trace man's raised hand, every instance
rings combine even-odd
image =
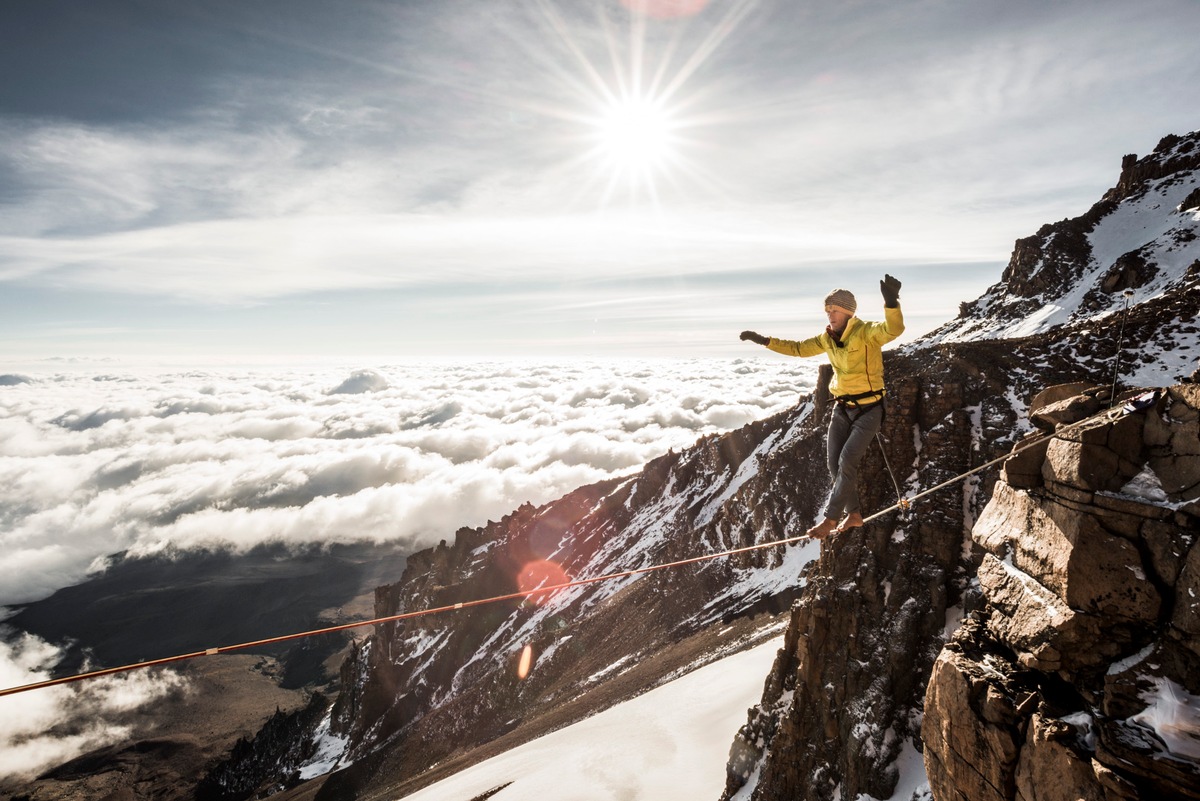
[[[885,278],[880,281],[880,289],[885,302],[885,307],[890,308],[898,307],[899,303],[899,291],[901,287],[901,282],[890,275],[885,274]]]

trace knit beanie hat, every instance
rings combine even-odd
[[[839,288],[834,290],[825,297],[824,304],[827,309],[832,306],[852,316],[856,313],[857,303],[853,294],[848,290]]]

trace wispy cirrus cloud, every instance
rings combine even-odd
[[[696,5],[686,15],[638,17],[617,4],[531,2],[487,7],[461,2],[376,7],[340,16],[303,2],[276,16],[268,7],[147,8],[100,20],[82,15],[54,21],[63,41],[91,44],[58,54],[37,36],[11,39],[5,57],[39,65],[0,96],[0,282],[0,341],[28,356],[75,347],[133,354],[167,343],[194,351],[207,340],[154,319],[161,302],[243,341],[265,341],[277,353],[308,335],[289,303],[319,299],[347,322],[321,342],[352,355],[358,343],[404,329],[404,354],[421,352],[423,330],[406,322],[422,312],[349,323],[376,292],[418,295],[444,317],[485,283],[498,302],[435,332],[436,346],[465,354],[494,331],[514,304],[526,303],[524,319],[548,321],[546,306],[594,300],[596,281],[673,279],[699,296],[682,341],[656,336],[686,304],[664,304],[664,317],[649,320],[642,338],[659,342],[659,355],[683,355],[699,331],[704,349],[719,350],[724,333],[702,327],[756,272],[791,270],[798,280],[774,289],[795,294],[814,278],[870,263],[885,270],[955,263],[953,288],[934,270],[911,273],[908,298],[940,296],[924,315],[936,326],[996,278],[1013,242],[1051,220],[1083,212],[1113,181],[1124,152],[1148,150],[1164,133],[1189,127],[1200,81],[1188,32],[1200,18],[1193,2],[923,5],[865,2],[832,7],[734,0]],[[605,95],[656,90],[669,96],[678,146],[647,187],[627,187],[595,151]],[[595,338],[581,326],[557,335],[609,354],[625,352],[626,338]],[[170,42],[171,64],[156,59],[157,49],[124,47],[136,29]],[[74,332],[108,328],[118,316],[141,335],[86,338]],[[250,305],[265,315],[232,317],[226,310]],[[514,353],[547,335],[503,343]],[[36,295],[38,316],[22,312]]]

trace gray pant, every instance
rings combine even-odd
[[[829,519],[840,519],[846,514],[861,511],[857,482],[859,465],[872,440],[880,430],[883,418],[883,401],[861,409],[839,405],[835,407],[829,425],[827,437],[828,468],[833,482],[832,494],[825,511],[825,517]]]

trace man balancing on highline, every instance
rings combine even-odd
[[[899,302],[901,282],[888,274],[879,284],[884,300],[885,322],[864,321],[855,316],[857,304],[852,292],[836,288],[825,298],[824,305],[829,324],[824,333],[806,340],[794,341],[764,336],[752,331],[741,332],[740,339],[754,342],[785,355],[807,357],[826,353],[833,367],[834,376],[830,389],[838,405],[829,422],[827,438],[828,465],[834,487],[824,513],[824,520],[807,531],[808,536],[822,539],[863,525],[857,482],[859,465],[872,439],[879,432],[883,419],[885,395],[882,346],[898,337],[905,329]]]

